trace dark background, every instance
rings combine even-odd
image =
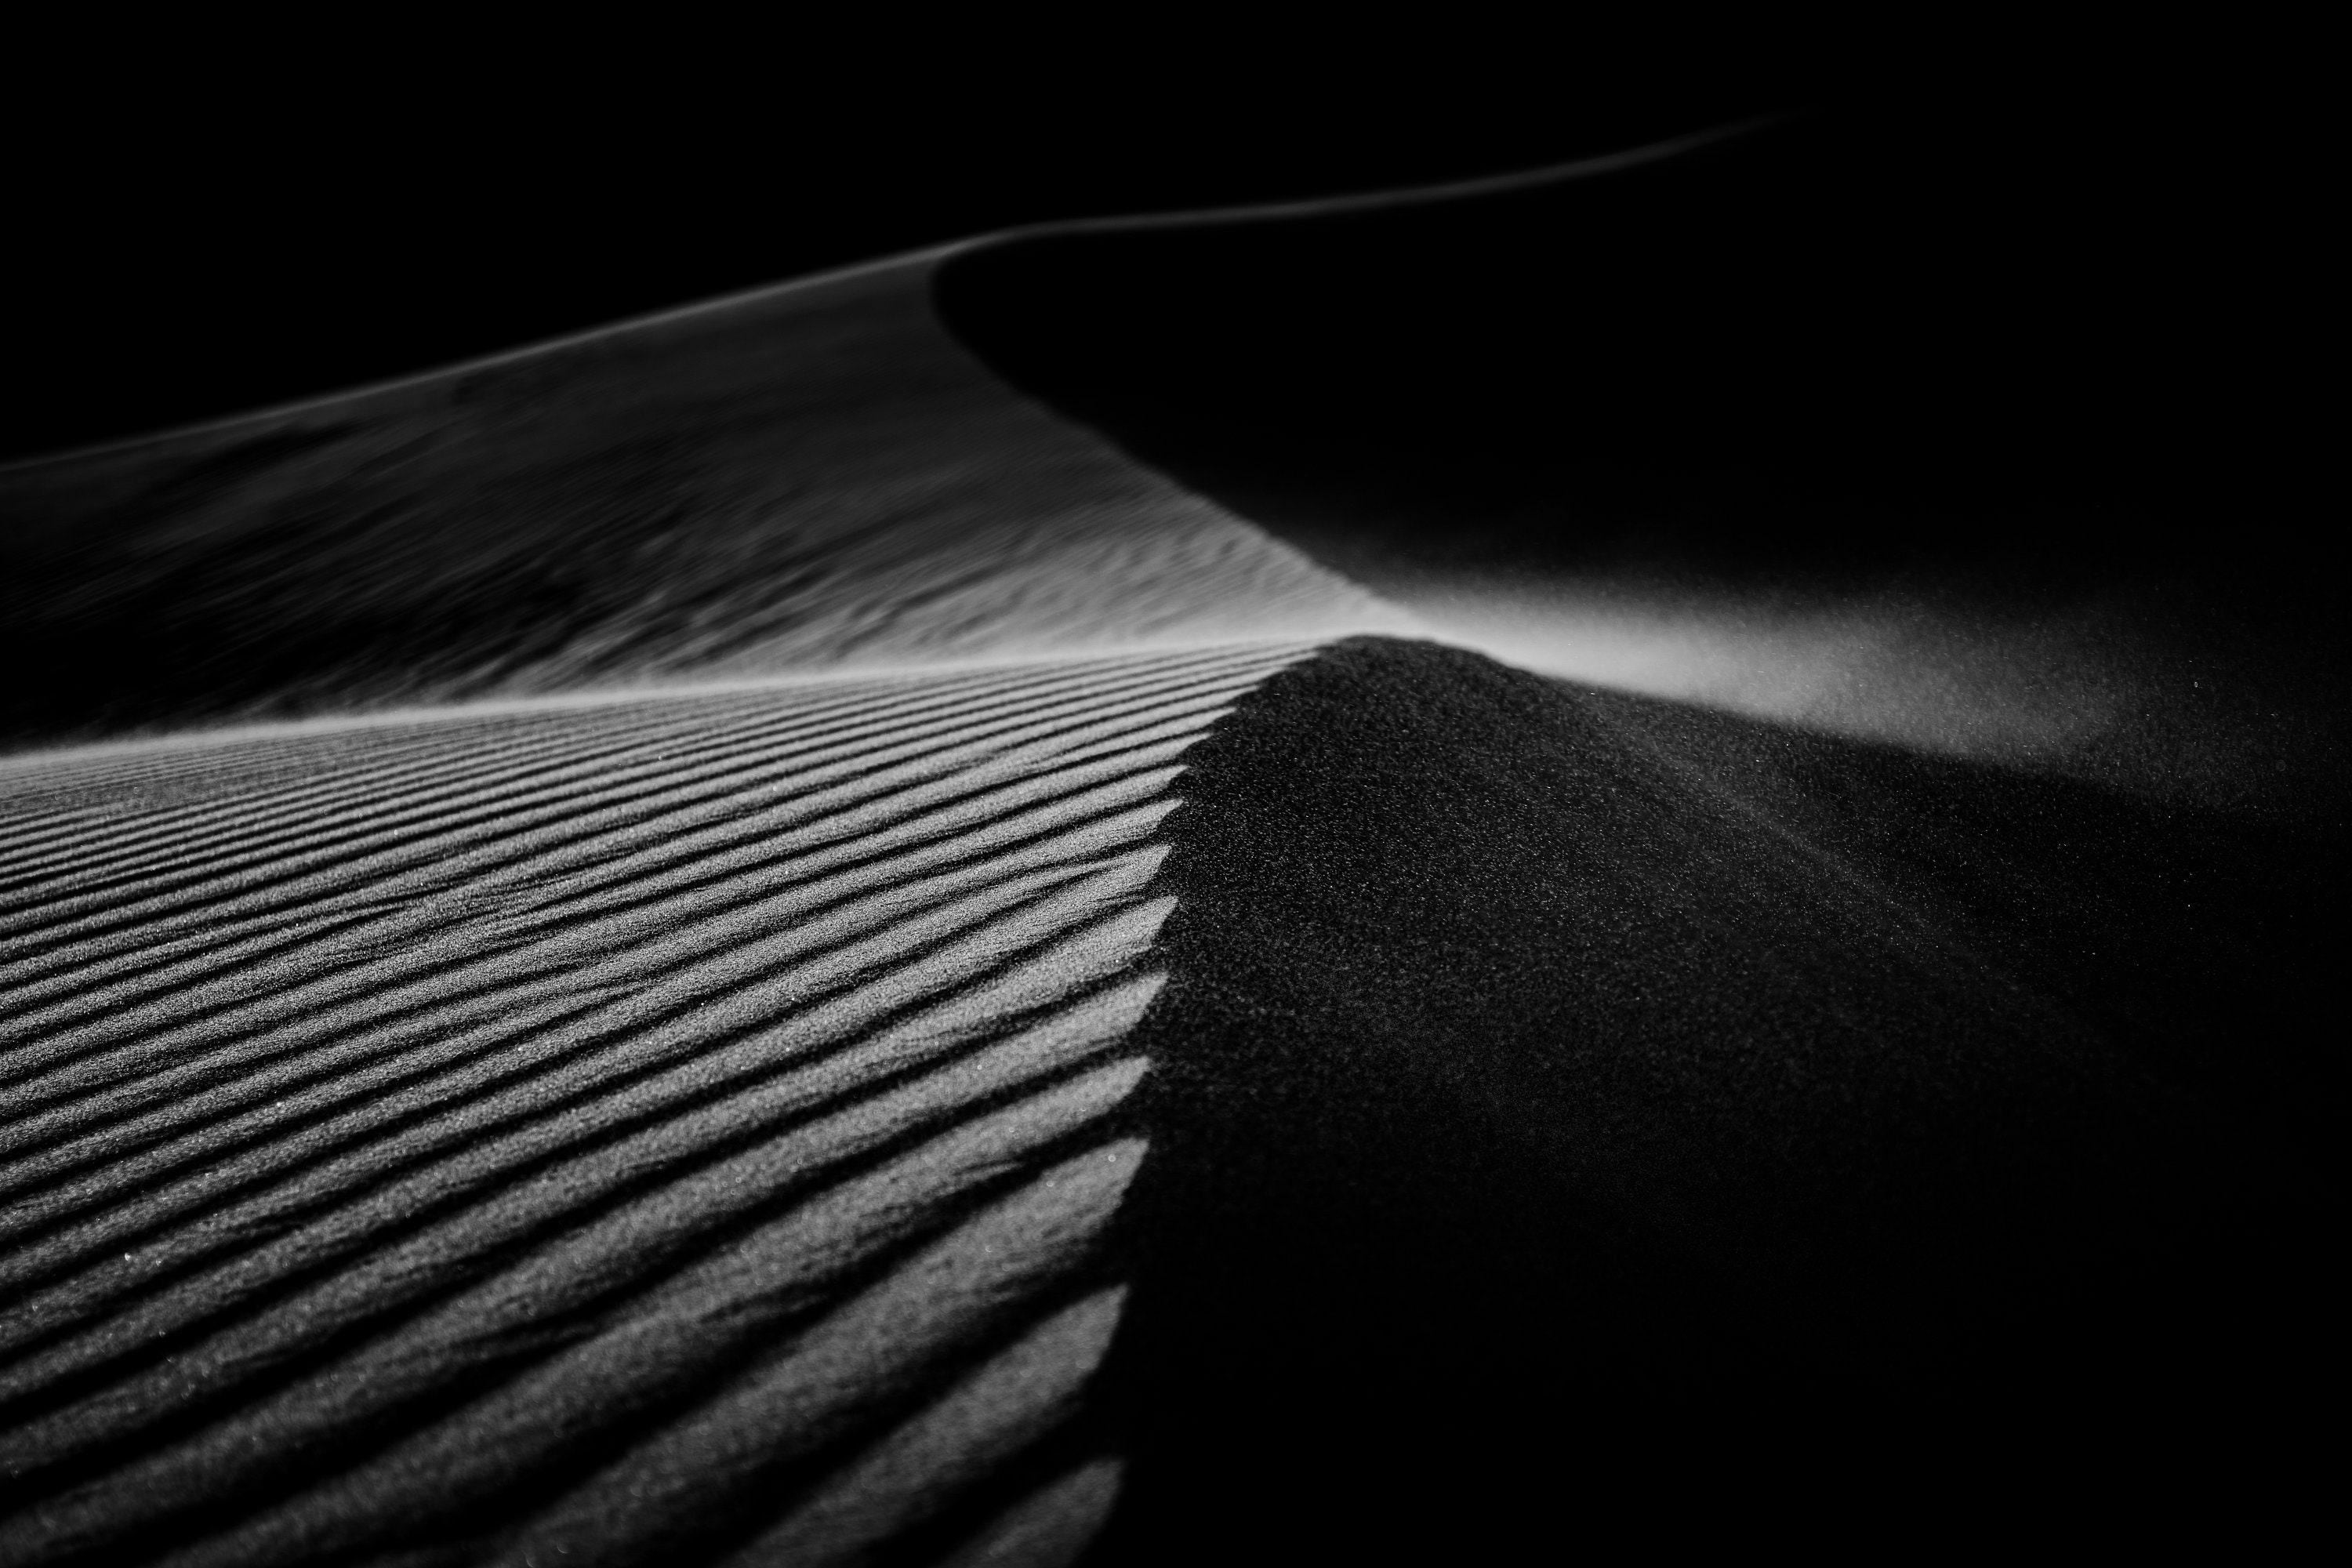
[[[2278,84],[2292,46],[2195,37],[2083,42],[2034,35],[1873,37],[1779,22],[1741,26],[1663,13],[1639,37],[1567,14],[1516,37],[1464,22],[1306,38],[1140,12],[1124,35],[736,35],[491,39],[462,33],[429,36],[363,16],[347,34],[26,38],[7,82],[10,213],[0,458],[59,450],[344,387],[876,255],[1039,220],[1295,198],[1459,178],[1583,157],[1764,113],[1947,105],[2053,148],[2053,168],[2087,156],[2147,200],[2185,184],[2207,221],[2314,226],[2276,189],[2313,136],[2315,98]]]
[[[2146,795],[2288,815],[2331,834],[2347,826],[2347,644],[2341,498],[2321,422],[2335,353],[2323,300],[2332,258],[2319,230],[2326,147],[2284,72],[2242,72],[2222,47],[2205,58],[2021,53],[1979,68],[1816,74],[1783,113],[1640,167],[1276,221],[1152,224],[1029,237],[963,254],[939,273],[945,320],[1005,378],[1159,469],[1402,605],[1439,614],[1498,592],[1599,597],[1655,616],[1694,604],[1724,623],[1898,605],[1916,691],[1970,689],[1969,647],[2004,669],[1998,704],[2070,703],[2101,715],[2094,731],[1999,754]],[[1932,698],[1901,717],[1913,739],[1937,721]],[[1905,700],[1896,681],[1872,692],[1883,721]]]

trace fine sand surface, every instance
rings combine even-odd
[[[354,395],[0,471],[6,651],[44,678],[11,686],[0,759],[0,1555],[12,1562],[421,1560],[852,1562],[886,1554],[1066,1562],[1095,1537],[1118,1496],[1124,1455],[1087,1384],[1120,1321],[1126,1288],[1102,1242],[1149,1141],[1129,1104],[1150,1063],[1123,1044],[1165,980],[1150,955],[1170,900],[1153,889],[1180,756],[1247,687],[1336,632],[1411,624],[1392,608],[1014,393],[939,325],[930,252],[689,310]]]
[[[499,1561],[845,1561],[909,1533],[936,1552],[998,1529],[1037,1562],[1074,1554],[1110,1507],[1118,1469],[1078,1398],[1118,1322],[1126,1289],[1097,1247],[1150,1140],[1124,1105],[1152,1066],[1128,1040],[1166,977],[1147,957],[1171,900],[1152,889],[1181,755],[1247,687],[1307,650],[1262,643],[1206,651],[445,715],[16,761],[0,860],[6,885],[5,1342],[0,1463],[10,1479],[5,1560],[271,1563],[414,1552]]]
[[[0,703],[0,746],[499,696],[731,678],[800,669],[1402,627],[1411,624],[1360,589],[1014,393],[946,333],[929,303],[938,251],[762,291],[372,390],[165,437],[0,470],[0,658],[39,678],[11,682]]]
[[[1428,644],[1367,637],[518,704],[40,754],[9,763],[5,1383],[12,1562],[550,1561],[945,1561],[1166,1563],[1501,1555],[1527,1538],[1875,1539],[1891,1513],[1959,1540],[2159,1519],[2175,1533],[2238,1520],[2249,1486],[2305,1487],[2298,1411],[2315,1372],[2331,1196],[2330,920],[2343,855],[2244,818],[1570,686]]]
[[[1737,140],[1446,196],[1037,234],[897,259],[299,407],[0,471],[0,637],[16,667],[0,728],[0,1551],[6,1563],[1472,1563],[1652,1545],[2123,1539],[2290,1517],[2320,1455],[2306,1447],[2336,1218],[2335,907],[2351,867],[2324,763],[2343,730],[2332,634],[2300,612],[2248,641],[2269,556],[2160,616],[2198,561],[2116,572],[2166,470],[2142,400],[2078,421],[2079,393],[2131,380],[2111,332],[1985,399],[2022,284],[1958,305],[1897,265],[1964,235],[1948,225],[1821,269],[1868,228],[1756,228],[1783,208],[1820,220],[1864,188],[1811,141]]]
[[[1101,1562],[1510,1561],[1622,1541],[1731,1549],[1767,1539],[1876,1552],[1891,1542],[2256,1539],[2315,1505],[2321,1460],[2303,1437],[2329,1360],[2338,1066],[2340,846],[2090,784],[1932,758],[1547,679],[1430,644],[1361,638],[1276,675],[1188,756],[1161,881],[1177,901],[1160,940],[1169,983],[1136,1037],[1154,1061],[1151,1148],[1130,1199],[1133,1293],[1107,1373],[1128,1404],[1128,1489]]]

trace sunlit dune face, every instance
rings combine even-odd
[[[1118,1455],[1084,1450],[1019,1498],[989,1491],[1014,1461],[1077,1421],[1128,1296],[1105,1239],[1150,1146],[1126,1108],[1154,1066],[1132,1037],[1168,978],[1152,955],[1176,900],[1156,889],[1184,755],[1258,682],[1312,654],[1311,644],[1251,645],[471,710],[33,755],[10,763],[14,810],[0,815],[0,984],[10,1050],[0,1065],[0,1283],[16,1309],[0,1326],[0,1464],[39,1508],[0,1521],[0,1559],[38,1561],[172,1546],[194,1562],[289,1562],[422,1540],[488,1562],[651,1563],[734,1541],[752,1561],[847,1562],[964,1506],[989,1552],[1060,1562],[1082,1550],[1118,1495]]]

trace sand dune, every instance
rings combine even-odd
[[[2290,1422],[2265,1391],[2305,1386],[2332,1213],[2331,938],[2342,824],[2311,778],[2340,710],[2315,635],[2262,644],[2240,729],[2177,708],[2175,654],[2230,650],[2148,617],[2065,619],[2011,548],[2054,516],[2094,584],[2133,526],[2071,512],[2154,439],[2118,413],[2079,451],[2075,392],[2022,407],[2040,285],[1905,293],[1971,263],[1940,216],[1885,252],[1860,184],[1783,136],[1411,197],[1045,231],[879,263],[335,398],[0,471],[0,647],[22,673],[0,710],[0,1558],[36,1563],[1497,1561],[1685,1517],[1749,1546],[1764,1520],[1809,1542],[1884,1498],[2014,1541],[2054,1495],[2080,1518],[2163,1517]],[[1942,537],[1962,593],[1912,600],[1914,528]],[[1382,636],[1438,630],[1518,662]]]
[[[2105,783],[2173,800],[2342,816],[2345,643],[2331,586],[2343,575],[2298,494],[2294,378],[2252,367],[2242,312],[2269,291],[2250,270],[2234,289],[2178,241],[2184,198],[2129,129],[2091,162],[1980,106],[1962,116],[1814,116],[1469,188],[1297,208],[1045,230],[958,252],[938,274],[943,318],[1000,374],[1132,455],[1412,613],[1420,631],[1549,675],[1745,713],[1790,726]]]
[[[1171,902],[1152,887],[1182,754],[1248,688],[1336,632],[1407,624],[1397,611],[1012,392],[939,325],[929,297],[940,252],[898,258],[285,410],[0,470],[0,649],[47,670],[0,707],[0,1468],[12,1483],[0,1553],[14,1561],[291,1562],[354,1555],[526,1561],[855,1561],[877,1547],[1018,1563],[1069,1560],[1109,1515],[1121,1473],[1115,1436],[1084,1396],[1126,1300],[1104,1237],[1148,1145],[1129,1106],[1150,1064],[1125,1042],[1165,983],[1149,958]]]
[[[17,760],[5,838],[8,1026],[5,1185],[4,1462],[24,1507],[0,1535],[13,1562],[124,1553],[240,1563],[418,1548],[622,1563],[736,1544],[761,1560],[831,1561],[936,1519],[975,1530],[1001,1505],[1009,1539],[1102,1516],[1106,1469],[1074,1451],[1076,1512],[991,1494],[1007,1463],[1066,1424],[1119,1316],[1120,1290],[1094,1251],[1144,1148],[1118,1113],[1150,1066],[1121,1043],[1162,983],[1144,963],[1170,901],[1149,889],[1181,753],[1251,684],[1311,651],[1301,643],[408,718]]]
[[[1427,642],[1346,640],[1267,679],[1188,757],[1160,881],[1177,901],[1160,939],[1170,982],[1137,1036],[1154,1061],[1150,1153],[1131,1194],[1132,1296],[1105,1375],[1131,1421],[1125,1488],[1097,1562],[1514,1562],[1621,1540],[1717,1543],[2013,1540],[2055,1530],[2126,1540],[2140,1526],[2241,1539],[2258,1498],[2328,1495],[2292,1412],[2321,1386],[2333,1216],[2340,846],[2092,785],[1880,747],[1549,679]]]
[[[47,672],[0,697],[0,744],[172,730],[244,718],[349,712],[424,702],[879,665],[1404,626],[1401,613],[1012,391],[940,326],[929,296],[940,251],[779,287],[382,387],[117,447],[0,469],[0,654]]]
[[[12,1560],[823,1562],[1292,1559],[1325,1548],[1487,1554],[1572,1506],[1617,1519],[1696,1476],[1748,1518],[1829,1465],[1883,1495],[1977,1496],[1989,1461],[2050,1462],[2021,1419],[2106,1446],[2168,1486],[2203,1424],[2246,1421],[2239,1331],[2295,1298],[2314,1223],[2313,957],[2331,863],[2228,818],[1573,688],[1426,644],[1370,639],[1216,647],[316,722],[16,759],[1,840],[10,1038],[0,1170],[0,1458],[26,1505],[0,1531]]]

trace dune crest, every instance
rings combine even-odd
[[[940,326],[929,296],[941,250],[770,289],[391,384],[173,435],[0,470],[0,623],[19,667],[50,672],[9,692],[0,731],[17,744],[464,700],[886,665],[1403,627],[1402,613],[1010,389]]]

